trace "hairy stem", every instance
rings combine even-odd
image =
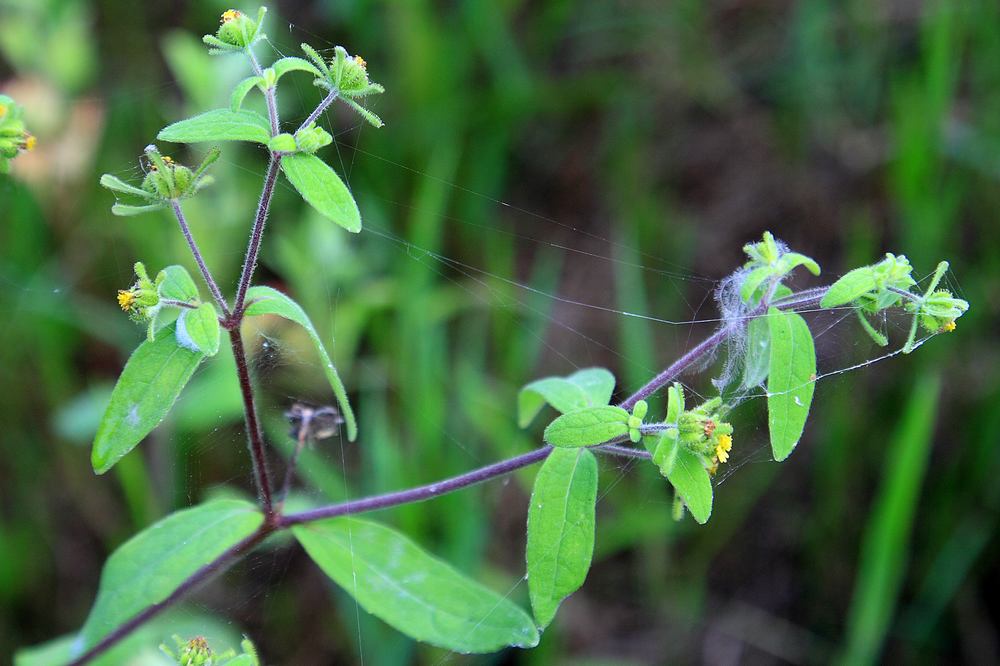
[[[339,94],[339,90],[331,90],[328,95],[324,98],[308,117],[304,120],[296,131],[296,133],[307,127],[318,119],[319,116],[335,101]]]
[[[225,570],[274,531],[274,527],[265,522],[258,531],[231,547],[208,564],[201,567],[168,596],[160,602],[151,605],[109,633],[97,644],[78,658],[71,662],[69,666],[76,666],[84,664],[104,653],[144,624],[158,615],[204,583]]]
[[[228,306],[201,253],[199,247],[194,239],[178,200],[172,199],[171,205],[183,235],[188,244],[204,280],[217,304],[220,308],[224,317],[228,317],[230,313]]]
[[[271,86],[264,91],[265,98],[271,127],[271,133],[273,137],[280,133],[280,123],[277,109],[275,87]],[[246,50],[247,55],[255,74],[258,76],[264,75],[262,69],[251,47],[247,47]]]
[[[262,430],[257,414],[253,390],[240,329],[238,325],[228,331],[236,364],[240,387],[244,405],[245,424],[247,431],[248,447],[253,465],[256,483],[262,506],[269,521],[273,516],[272,491],[267,467]]]
[[[257,262],[261,243],[271,201],[276,183],[281,157],[280,153],[271,152],[270,159],[263,186],[239,282],[233,312],[237,326],[242,317],[245,303],[246,293],[249,288]]]

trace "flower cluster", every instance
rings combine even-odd
[[[213,178],[205,173],[209,166],[218,159],[220,152],[217,148],[210,150],[195,170],[176,162],[168,156],[161,155],[155,145],[148,145],[145,150],[145,155],[148,162],[147,172],[140,187],[127,184],[118,178],[109,174],[102,176],[101,185],[114,192],[138,198],[139,205],[117,203],[112,208],[112,213],[121,216],[135,215],[167,207],[170,203],[193,195],[211,183]]]
[[[20,152],[33,150],[37,143],[36,139],[26,128],[23,121],[23,109],[15,103],[13,99],[5,95],[0,95],[0,173],[7,173],[9,169],[9,160],[17,156]]]
[[[220,26],[215,35],[205,35],[202,40],[211,47],[209,52],[214,55],[235,52],[241,52],[250,47],[265,36],[261,28],[266,11],[266,7],[261,7],[255,20],[242,12],[231,8],[221,15]]]
[[[315,85],[332,92],[336,92],[339,98],[375,127],[380,127],[384,124],[379,117],[359,104],[356,100],[362,98],[384,92],[384,87],[370,80],[365,60],[359,56],[350,57],[344,47],[338,46],[334,48],[334,57],[327,63],[312,47],[303,43],[301,48],[315,65],[321,75],[314,80]]]
[[[725,464],[729,459],[733,443],[733,426],[724,419],[729,410],[719,397],[713,398],[690,410],[685,409],[683,388],[678,382],[668,389],[668,408],[665,423],[667,427],[662,436],[648,443],[653,445],[652,453],[654,462],[662,468],[671,464],[671,447],[681,446],[697,456],[706,469],[715,475],[719,464]]]
[[[232,648],[220,653],[214,652],[205,637],[199,636],[186,641],[179,636],[174,634],[173,639],[177,647],[177,652],[169,648],[164,644],[160,644],[160,650],[166,655],[175,660],[179,666],[222,666],[230,663],[234,664],[238,663],[244,666],[258,666],[259,660],[255,647],[246,637],[241,643],[244,652],[239,655]]]
[[[159,288],[166,275],[161,271],[154,282],[149,277],[143,262],[135,262],[134,269],[137,280],[127,289],[117,291],[117,301],[122,310],[129,314],[132,319],[138,322],[146,322],[153,319],[160,307]]]

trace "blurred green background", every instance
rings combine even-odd
[[[261,59],[296,53],[300,42],[362,54],[387,93],[371,103],[387,127],[373,131],[348,113],[327,113],[339,141],[323,154],[351,182],[367,231],[352,237],[312,214],[286,186],[276,196],[257,280],[288,290],[311,315],[345,376],[363,428],[357,445],[328,440],[309,454],[302,470],[307,500],[326,501],[426,482],[537,447],[540,431],[515,428],[515,390],[532,378],[594,364],[615,370],[622,397],[710,331],[712,324],[664,323],[623,315],[622,310],[678,322],[715,318],[711,291],[742,259],[741,246],[767,229],[824,265],[826,281],[887,251],[906,253],[922,278],[944,257],[953,263],[952,287],[973,305],[956,332],[901,356],[821,380],[804,440],[787,464],[769,463],[757,399],[737,410],[733,472],[717,490],[715,514],[707,527],[670,521],[670,491],[650,466],[603,459],[595,564],[583,589],[568,601],[536,650],[473,658],[416,645],[357,609],[295,548],[272,544],[194,596],[160,632],[247,632],[267,663],[739,663],[1000,662],[996,567],[1000,461],[996,331],[1000,298],[1000,186],[1000,5],[994,2],[702,2],[612,1],[272,2]],[[210,58],[199,41],[228,6],[214,1],[146,3],[74,0],[0,0],[0,90],[21,102],[40,145],[0,181],[0,424],[0,657],[79,628],[93,600],[102,562],[122,540],[165,513],[221,492],[252,492],[231,357],[203,365],[171,418],[106,477],[92,475],[88,444],[113,380],[143,332],[117,310],[113,295],[132,281],[131,263],[193,265],[173,221],[162,214],[112,219],[112,196],[96,185],[101,172],[138,180],[141,149],[169,122],[226,103],[231,86],[248,71],[240,58]],[[522,549],[531,468],[511,478],[378,515],[469,574],[525,604]],[[229,144],[215,172],[217,184],[186,206],[194,232],[225,291],[232,293],[264,167],[262,151]],[[302,332],[270,322],[249,332],[276,468],[290,446],[280,414],[292,400],[330,401],[324,380]],[[878,357],[854,321],[813,319],[823,373]],[[290,74],[279,92],[283,120],[297,124],[321,97],[306,77]],[[696,391],[709,392],[711,371],[685,377]],[[161,146],[192,163],[200,151]]]

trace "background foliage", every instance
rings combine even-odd
[[[335,119],[340,160],[366,220],[366,232],[350,238],[316,217],[289,190],[277,194],[260,279],[296,295],[333,351],[359,412],[361,438],[352,446],[329,440],[302,464],[312,488],[332,499],[424,482],[536,446],[540,432],[516,429],[516,389],[533,378],[593,364],[609,366],[632,389],[710,329],[708,325],[669,325],[573,306],[549,295],[675,320],[716,317],[711,305],[696,311],[718,280],[742,260],[740,247],[768,228],[824,265],[829,278],[893,249],[922,269],[947,256],[973,309],[955,333],[910,356],[821,381],[803,442],[780,471],[758,448],[767,445],[754,402],[740,409],[744,466],[720,487],[710,525],[672,524],[668,489],[650,465],[621,475],[623,463],[602,460],[594,570],[532,651],[508,654],[513,663],[550,663],[555,660],[821,662],[838,655],[853,663],[885,655],[895,661],[1000,660],[995,599],[1000,460],[996,332],[1000,257],[995,215],[1000,199],[1000,10],[995,3],[739,2],[272,2],[267,31],[275,49],[290,54],[300,41],[359,52],[388,91],[373,108],[388,124],[377,133],[348,116]],[[188,259],[182,239],[167,216],[113,220],[97,174],[135,175],[141,148],[169,121],[227,103],[228,90],[245,72],[241,59],[208,58],[197,37],[216,26],[223,4],[0,0],[0,84],[23,105],[40,146],[15,162],[14,178],[0,181],[0,357],[4,454],[0,460],[0,654],[77,629],[94,598],[101,564],[117,544],[158,517],[208,496],[248,488],[250,475],[228,353],[199,371],[175,416],[105,478],[92,475],[89,441],[114,377],[143,333],[115,309],[114,291],[129,284],[135,257],[155,267]],[[211,610],[254,638],[268,664],[349,661],[437,663],[446,654],[411,642],[361,613],[294,549],[274,545],[241,564],[179,612],[188,622]],[[379,515],[458,567],[526,605],[522,555],[530,469],[510,480]],[[188,218],[225,290],[234,286],[265,156],[249,146],[227,146],[212,189],[189,205]],[[291,447],[278,416],[292,399],[325,400],[325,382],[304,335],[290,327],[265,329],[253,339],[275,447]],[[877,355],[852,322],[819,339],[819,354],[838,368]],[[321,95],[304,83],[281,100],[283,119],[300,119]]]

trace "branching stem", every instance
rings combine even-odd
[[[171,200],[171,205],[183,235],[193,255],[200,272],[217,304],[226,319],[230,316],[229,308],[201,253],[199,247],[194,239],[179,202],[177,199]]]
[[[73,664],[83,664],[105,652],[143,624],[230,565],[273,532],[319,520],[380,510],[411,503],[421,502],[502,476],[544,460],[553,450],[551,446],[545,446],[459,475],[421,486],[339,503],[291,514],[282,515],[271,510],[270,484],[266,470],[262,440],[240,332],[236,327],[230,334],[243,394],[251,454],[265,509],[266,520],[261,529],[194,573],[165,600],[146,609],[116,629]],[[726,323],[619,405],[629,410],[639,400],[649,396],[673,380],[684,371],[710,354],[741,324]],[[794,310],[815,306],[827,290],[823,287],[793,294],[772,304],[781,309]],[[591,448],[595,451],[611,455],[643,459],[651,458],[649,453],[640,449],[617,445],[624,441],[624,437]]]

